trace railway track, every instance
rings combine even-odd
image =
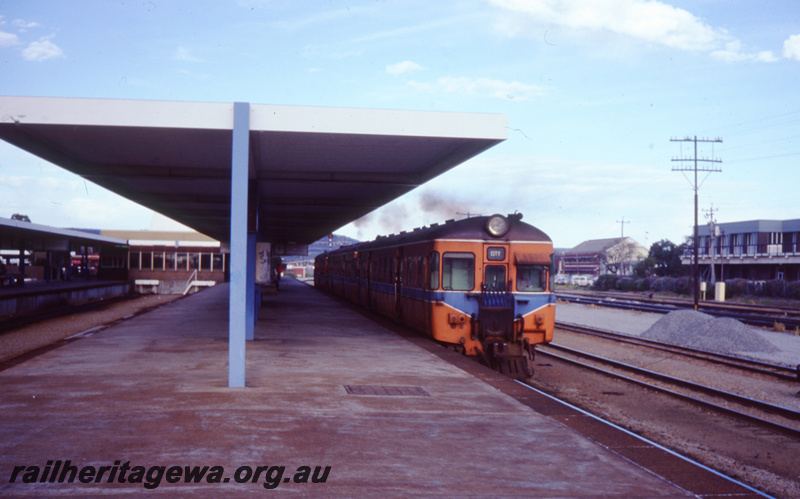
[[[800,440],[800,412],[792,408],[724,390],[686,379],[666,374],[609,358],[591,352],[554,343],[537,349],[538,354],[606,376],[665,394],[678,399],[765,429]],[[786,366],[775,366],[727,356],[716,358],[717,354],[689,349],[682,353],[683,348],[674,345],[652,344],[648,342],[637,342],[638,338],[622,338],[614,341],[623,341],[623,349],[634,343],[641,347],[651,348],[690,358],[727,366],[780,380],[784,383],[797,380],[795,372],[781,369]],[[582,334],[592,334],[607,338],[616,338],[616,334],[606,331],[594,331],[589,328],[580,327]]]
[[[566,323],[556,322],[556,328],[586,335],[613,340],[624,344],[645,346],[655,350],[724,366],[737,368],[750,373],[763,375],[786,381],[800,381],[800,364],[794,367],[762,361],[691,347],[677,345],[601,329]]]
[[[729,317],[750,325],[770,327],[778,323],[790,328],[800,328],[800,309],[795,308],[765,307],[754,305],[721,303],[717,302],[701,302],[698,309],[702,312],[717,317]],[[692,308],[693,304],[691,300],[675,299],[662,299],[654,300],[642,295],[619,293],[605,293],[601,294],[557,292],[557,298],[574,303],[599,305],[604,307],[615,308],[665,314],[676,310]]]

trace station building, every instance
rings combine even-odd
[[[128,270],[128,277],[139,293],[176,294],[184,294],[226,281],[228,277],[228,254],[218,241],[194,231],[164,231],[144,230],[140,231],[122,230],[103,230],[102,235],[127,240],[129,249],[125,263]]]
[[[800,218],[791,220],[756,220],[715,224],[713,237],[710,226],[702,226],[698,228],[698,261],[702,272],[709,273],[713,264],[716,278],[720,280],[740,278],[755,281],[778,280],[795,281],[800,280]],[[692,264],[691,255],[686,253],[681,261],[685,264]]]
[[[640,261],[648,256],[649,251],[630,237],[614,238],[590,240],[585,241],[574,247],[565,251],[561,259],[561,265],[560,272],[569,275],[589,275],[596,276],[608,274],[630,275],[636,262]]]

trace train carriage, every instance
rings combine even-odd
[[[555,316],[555,298],[551,291],[553,245],[549,237],[538,229],[521,221],[522,215],[516,214],[507,216],[475,217],[428,227],[338,249],[318,256],[315,263],[315,286],[395,319],[469,356],[477,357],[498,370],[520,377],[532,376],[534,345],[551,341]]]

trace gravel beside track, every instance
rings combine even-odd
[[[777,497],[800,497],[800,479],[796,464],[800,443],[796,439],[775,435],[703,409],[676,403],[672,398],[656,395],[648,390],[628,385],[621,381],[588,375],[583,371],[559,363],[543,356],[537,358],[534,385],[642,435]],[[796,410],[800,401],[797,383],[769,381],[725,367],[713,368],[689,360],[630,347],[621,347],[618,343],[557,330],[554,335],[554,342],[600,355],[743,395],[752,397]],[[693,341],[700,335],[691,320],[695,312],[673,316],[559,302],[556,308],[556,318],[559,322],[583,325],[638,336],[650,329],[659,334],[674,335],[678,342]],[[800,336],[723,322],[718,330],[709,331],[706,336],[724,335],[716,341],[727,353],[792,366],[800,365]],[[736,329],[742,336],[727,333]],[[714,321],[703,321],[706,328]]]
[[[751,352],[774,353],[779,350],[770,342],[761,336],[753,329],[736,320],[729,318],[718,318],[693,310],[680,310],[668,313],[642,334],[642,337],[667,342],[726,353],[741,352]]]
[[[49,319],[6,331],[0,334],[0,363],[57,342],[65,338],[96,327],[105,325],[127,316],[140,313],[183,297],[183,295],[145,295],[135,298],[113,303],[103,308]]]
[[[731,319],[727,319],[715,325],[715,329],[706,334],[706,340],[717,338],[717,350],[742,356],[792,366],[800,365],[800,336],[796,336],[789,332],[781,333],[743,325]],[[675,313],[665,315],[661,314],[606,308],[589,305],[582,305],[566,303],[559,303],[556,307],[556,321],[594,327],[627,334],[639,336],[662,320],[667,321],[661,325],[678,326],[684,320],[669,317]],[[739,341],[723,334],[725,330],[732,328],[738,332]],[[684,334],[692,335],[691,339],[700,335],[687,329]],[[757,338],[743,338],[749,336],[748,332]],[[662,336],[666,341],[672,341]],[[691,310],[692,314],[698,313]],[[692,321],[686,321],[687,325]]]

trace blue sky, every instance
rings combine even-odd
[[[525,220],[548,232],[558,247],[571,247],[587,239],[617,237],[621,230],[646,246],[665,238],[679,243],[693,229],[693,193],[691,184],[670,159],[694,154],[689,144],[669,140],[689,136],[724,139],[720,144],[702,144],[700,155],[722,159],[721,171],[707,176],[700,188],[700,209],[714,207],[717,221],[800,218],[800,8],[795,1],[487,0],[430,1],[352,0],[109,1],[0,1],[0,95],[171,100],[502,113],[509,116],[508,140],[339,232],[361,239],[471,214],[523,212]],[[38,223],[55,226],[140,229],[149,227],[152,213],[41,160],[0,142],[0,217],[22,212]]]

